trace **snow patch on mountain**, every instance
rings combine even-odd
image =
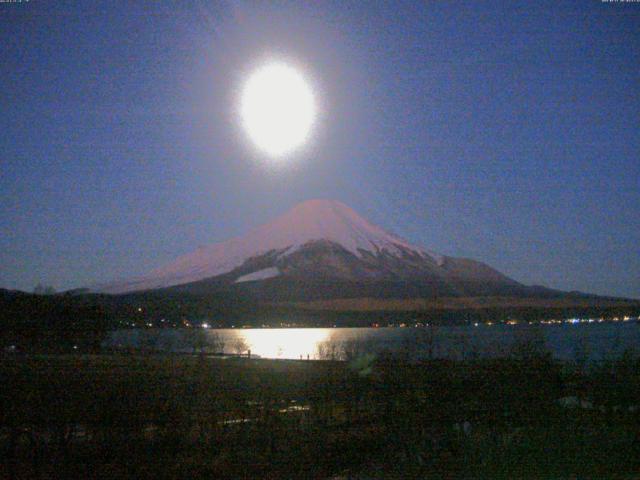
[[[277,267],[269,267],[240,277],[236,279],[235,283],[240,283],[244,282],[262,280],[275,277],[279,275],[280,273]]]

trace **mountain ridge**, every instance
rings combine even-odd
[[[247,284],[261,283],[272,295],[279,296],[276,285],[286,285],[289,292],[300,291],[299,286],[328,283],[349,285],[349,291],[355,291],[353,285],[362,284],[364,293],[378,292],[384,296],[383,285],[390,290],[402,292],[402,288],[424,295],[437,295],[502,294],[520,291],[526,287],[489,266],[476,260],[446,256],[416,245],[366,220],[348,206],[336,200],[313,199],[300,203],[270,222],[250,230],[247,234],[195,250],[162,267],[153,270],[146,275],[127,281],[108,284],[94,290],[117,294],[159,289],[194,290],[204,294],[207,289],[228,288],[235,285],[246,290],[260,290]],[[407,286],[397,288],[392,285]]]

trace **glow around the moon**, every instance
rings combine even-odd
[[[253,73],[244,86],[241,101],[241,115],[243,124],[254,143],[272,157],[280,157],[300,147],[309,135],[315,115],[315,101],[310,87],[300,73],[290,66],[280,63],[273,63],[262,67]]]

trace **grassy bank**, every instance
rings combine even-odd
[[[523,350],[503,359],[468,362],[432,361],[413,365],[393,359],[361,355],[348,362],[280,361],[214,358],[176,355],[10,355],[2,357],[0,367],[0,478],[326,478],[344,471],[354,476],[413,478],[569,478],[574,474],[600,478],[627,477],[638,471],[640,454],[640,414],[635,407],[640,397],[640,362],[633,355],[590,367],[560,365],[539,354]]]

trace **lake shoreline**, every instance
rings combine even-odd
[[[543,324],[483,324],[464,326],[447,326],[356,328],[246,328],[224,329],[195,327],[179,329],[125,329],[112,332],[101,347],[114,351],[124,350],[158,352],[163,351],[244,355],[249,353],[260,358],[303,360],[310,359],[343,359],[356,353],[408,358],[415,360],[434,358],[447,359],[466,359],[499,357],[506,356],[514,345],[525,342],[534,343],[539,350],[548,351],[554,359],[566,362],[575,361],[577,356],[597,362],[621,354],[626,350],[640,349],[640,322],[631,320],[615,322],[578,322]]]

